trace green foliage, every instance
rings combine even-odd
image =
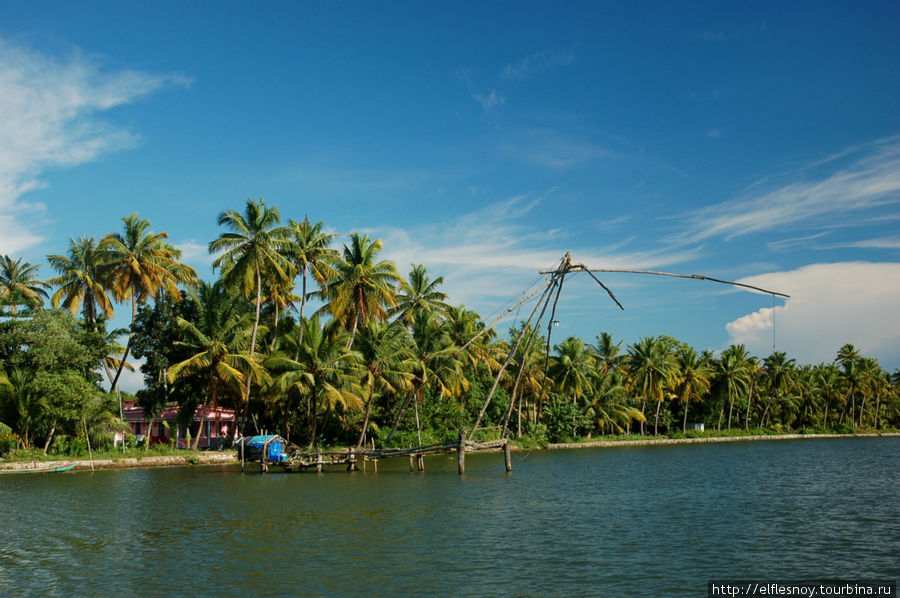
[[[578,431],[590,425],[589,421],[585,418],[576,405],[567,400],[558,399],[551,401],[544,409],[544,421],[548,441],[552,443],[571,441],[577,436]]]

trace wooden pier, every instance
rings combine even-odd
[[[311,471],[322,472],[325,467],[343,466],[349,471],[361,469],[365,472],[369,464],[372,464],[375,473],[378,469],[378,460],[408,456],[411,471],[425,472],[424,457],[428,455],[448,454],[456,452],[458,456],[458,474],[465,474],[465,457],[467,453],[486,451],[502,451],[506,471],[511,471],[511,460],[509,438],[483,441],[473,441],[466,438],[465,431],[461,431],[459,439],[440,443],[407,448],[350,448],[339,451],[321,451],[295,450],[290,453],[285,461],[277,464],[283,467],[286,472],[306,472]],[[268,471],[268,467],[275,464],[260,460],[261,471]]]

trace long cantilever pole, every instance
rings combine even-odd
[[[585,271],[589,273],[597,272],[604,273],[632,273],[674,277],[687,279],[704,280],[746,288],[767,294],[786,298],[790,298],[790,295],[739,282],[725,280],[697,274],[683,274],[649,270],[631,269],[593,268],[588,268],[580,264],[572,266],[571,271]],[[553,271],[541,271],[540,274],[545,274],[555,272]]]

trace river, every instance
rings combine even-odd
[[[410,473],[406,460],[380,461],[378,473],[270,474],[242,473],[234,466],[139,469],[0,477],[0,595],[372,596],[703,596],[708,578],[841,579],[897,579],[900,574],[900,438],[889,437],[513,452],[513,472],[506,474],[501,454],[467,454],[467,475],[457,476],[455,455],[426,458],[426,473]]]

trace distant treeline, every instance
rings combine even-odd
[[[234,407],[249,434],[264,428],[305,446],[368,443],[403,446],[451,438],[473,425],[522,324],[518,323],[501,339],[474,311],[447,303],[440,276],[432,277],[424,265],[415,265],[404,279],[392,262],[381,258],[382,242],[354,232],[338,251],[322,222],[282,220],[276,207],[248,199],[243,211],[227,210],[218,216],[223,233],[208,245],[219,279],[208,283],[182,262],[180,252],[136,214],[126,217],[120,233],[71,240],[66,254],[46,257],[57,277],[40,281],[37,265],[0,255],[0,451],[35,446],[51,452],[78,452],[89,439],[95,446],[110,445],[113,431],[126,428],[121,420],[121,393],[103,393],[101,379],[116,389],[123,370],[139,357],[146,387],[135,396],[149,418],[174,403],[187,423],[199,405]],[[573,336],[549,347],[538,331],[535,340],[512,356],[480,425],[507,429],[536,443],[607,434],[672,434],[702,422],[708,430],[748,429],[830,431],[876,430],[900,426],[900,370],[889,375],[874,358],[863,356],[850,344],[838,348],[834,362],[801,366],[781,351],[759,359],[735,344],[716,356],[666,336],[643,338],[628,346],[603,331],[591,345]],[[116,303],[131,309],[129,329],[108,330]]]

